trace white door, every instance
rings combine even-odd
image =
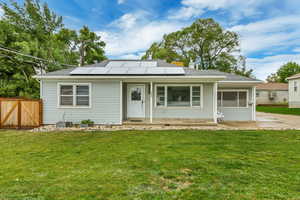
[[[137,84],[128,84],[127,89],[127,117],[130,118],[145,118],[145,85]]]

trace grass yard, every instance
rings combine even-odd
[[[205,199],[230,200],[241,199],[245,200],[266,199],[300,199],[300,131],[131,131],[109,132],[72,132],[50,133],[34,133],[18,131],[0,131],[0,200],[57,200],[128,199],[158,200],[167,199]]]
[[[256,110],[260,112],[272,113],[283,114],[296,115],[300,115],[300,108],[296,108],[280,107],[263,106],[257,106]]]

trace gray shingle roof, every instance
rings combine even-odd
[[[260,80],[243,76],[238,75],[219,71],[217,70],[200,70],[192,69],[185,67],[184,68],[185,73],[184,76],[226,76],[226,79],[223,81],[255,81],[253,82],[260,81]],[[46,72],[45,76],[71,76],[70,73],[77,67],[72,67],[74,68],[69,68],[47,73]],[[154,60],[157,61],[157,67],[179,67],[161,60]],[[86,67],[105,67],[109,62],[109,60],[108,60],[95,64],[90,65],[86,65]],[[119,61],[140,61],[138,60],[116,60]]]

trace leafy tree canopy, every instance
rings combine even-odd
[[[79,32],[64,28],[63,19],[50,10],[47,4],[43,4],[38,0],[25,0],[22,5],[12,0],[10,4],[1,3],[0,6],[3,10],[4,14],[0,21],[0,47],[15,50],[24,54],[35,56],[47,60],[46,62],[33,59],[2,50],[0,50],[0,96],[10,97],[15,96],[33,97],[35,98],[39,97],[39,82],[31,77],[37,73],[37,69],[43,68],[47,72],[69,67],[71,65],[86,64],[91,64],[105,59],[104,50],[105,43],[95,33],[90,31],[87,27],[83,27]],[[64,66],[62,63],[69,64]]]
[[[252,70],[247,70],[245,66],[245,58],[239,54],[239,36],[234,32],[223,29],[219,24],[212,19],[198,19],[190,26],[176,32],[164,35],[162,41],[158,43],[153,43],[142,58],[143,59],[162,59],[168,62],[177,61],[183,61],[186,67],[190,61],[197,63],[198,69],[215,69],[226,72],[235,73],[247,76],[252,76]]]
[[[300,73],[300,65],[295,62],[288,62],[280,67],[277,72],[272,74],[267,77],[267,81],[270,82],[274,82],[287,83],[287,78],[298,73]]]

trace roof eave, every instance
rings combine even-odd
[[[108,75],[102,76],[78,76],[74,75],[70,76],[64,76],[60,75],[56,76],[38,75],[32,77],[39,79],[136,79],[140,78],[147,79],[145,78],[151,79],[155,78],[174,79],[174,78],[179,79],[212,79],[215,81],[225,80],[226,76],[180,76],[176,75],[174,76],[143,76],[106,76]]]
[[[299,77],[289,77],[285,79],[288,80],[300,79],[300,75]]]

